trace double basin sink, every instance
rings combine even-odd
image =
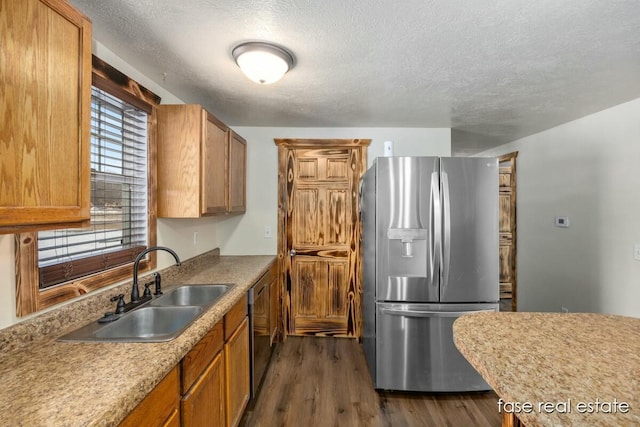
[[[225,284],[208,284],[204,285],[185,285],[169,290],[165,294],[151,300],[138,308],[123,314],[116,320],[109,323],[101,323],[95,321],[60,337],[59,341],[95,341],[118,342],[158,342],[169,341],[177,337],[205,311],[224,295],[233,286]]]

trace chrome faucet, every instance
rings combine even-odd
[[[139,264],[143,257],[148,253],[153,251],[162,250],[170,253],[174,258],[176,262],[175,266],[180,266],[181,262],[176,252],[171,249],[167,247],[159,246],[156,246],[147,248],[143,251],[135,258],[133,270],[133,282],[131,296],[131,303],[135,303],[140,300],[138,282],[138,272]]]

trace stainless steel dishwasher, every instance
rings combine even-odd
[[[253,403],[261,384],[265,372],[270,360],[272,351],[269,329],[270,298],[269,297],[269,273],[267,273],[248,291],[248,307],[250,326],[250,370],[251,394],[250,398]]]

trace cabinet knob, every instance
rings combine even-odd
[[[289,253],[290,256],[292,257],[296,256],[297,253],[295,249],[291,249]]]

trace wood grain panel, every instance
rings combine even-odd
[[[227,211],[228,189],[228,152],[227,133],[228,127],[220,125],[217,119],[202,109],[203,119],[206,129],[203,138],[201,174],[200,178],[201,186],[201,214],[211,214],[224,213]]]
[[[322,209],[320,205],[320,198],[318,189],[300,189],[295,191],[294,202],[294,213],[293,221],[295,225],[294,230],[294,238],[293,242],[294,246],[307,245],[317,245],[321,244],[322,239],[320,215]]]
[[[242,213],[246,211],[246,156],[247,144],[245,139],[231,130],[229,132],[229,143],[228,180],[229,184],[228,213]]]
[[[512,226],[513,216],[511,213],[512,204],[511,201],[511,194],[506,194],[500,193],[499,196],[499,233],[510,233],[512,230]]]
[[[297,178],[302,179],[318,179],[318,159],[307,159],[305,160],[301,159],[298,163],[297,174]]]
[[[248,402],[250,390],[249,377],[249,336],[248,319],[246,316],[243,321],[226,343],[224,348],[225,360],[226,427],[234,427],[239,425],[244,410]]]
[[[500,246],[499,250],[500,256],[499,255],[500,263],[500,282],[509,282],[513,279],[512,258],[512,246],[510,245]]]
[[[349,219],[348,213],[350,212],[350,200],[348,196],[348,191],[344,190],[334,190],[328,189],[327,199],[328,219],[326,223],[327,230],[325,234],[325,241],[327,245],[331,245],[335,244],[342,245],[346,245],[350,236],[351,228],[354,226]]]
[[[304,317],[316,318],[321,316],[322,295],[318,295],[321,291],[322,287],[321,278],[321,267],[315,258],[310,258],[298,256],[293,261],[293,267],[294,275],[297,285],[292,291],[293,309],[294,318],[298,319]]]
[[[220,350],[222,350],[224,343],[223,322],[220,321],[189,351],[182,360],[181,378],[182,388],[181,393],[184,394],[190,389],[195,381],[209,364]]]
[[[203,136],[203,111],[200,105],[162,105],[158,107],[158,170],[162,172],[158,174],[158,217],[188,217],[195,218],[200,217],[200,193],[201,167],[201,140]]]
[[[511,192],[511,167],[500,167],[499,180],[499,188],[500,192]]]
[[[346,261],[328,262],[327,289],[327,301],[325,315],[328,318],[346,318],[347,310],[347,294],[348,290],[344,285],[344,283],[348,283],[348,266],[349,264],[348,259]]]
[[[182,427],[223,426],[225,422],[224,352],[218,352],[213,359],[211,363],[206,366],[193,386],[185,396],[181,399]]]
[[[330,180],[332,179],[343,180],[348,178],[348,158],[336,159],[330,158],[326,160],[327,164],[326,173],[326,178]]]
[[[247,315],[248,305],[247,306],[248,301],[246,293],[224,316],[224,337],[226,342],[242,322]]]
[[[0,132],[0,234],[38,230],[41,224],[48,228],[57,223],[58,228],[84,226],[90,217],[90,99],[91,77],[91,23],[86,17],[62,0],[39,1],[35,0],[14,1],[4,0],[0,3],[0,36],[3,46],[0,64],[0,108],[2,125]]]

